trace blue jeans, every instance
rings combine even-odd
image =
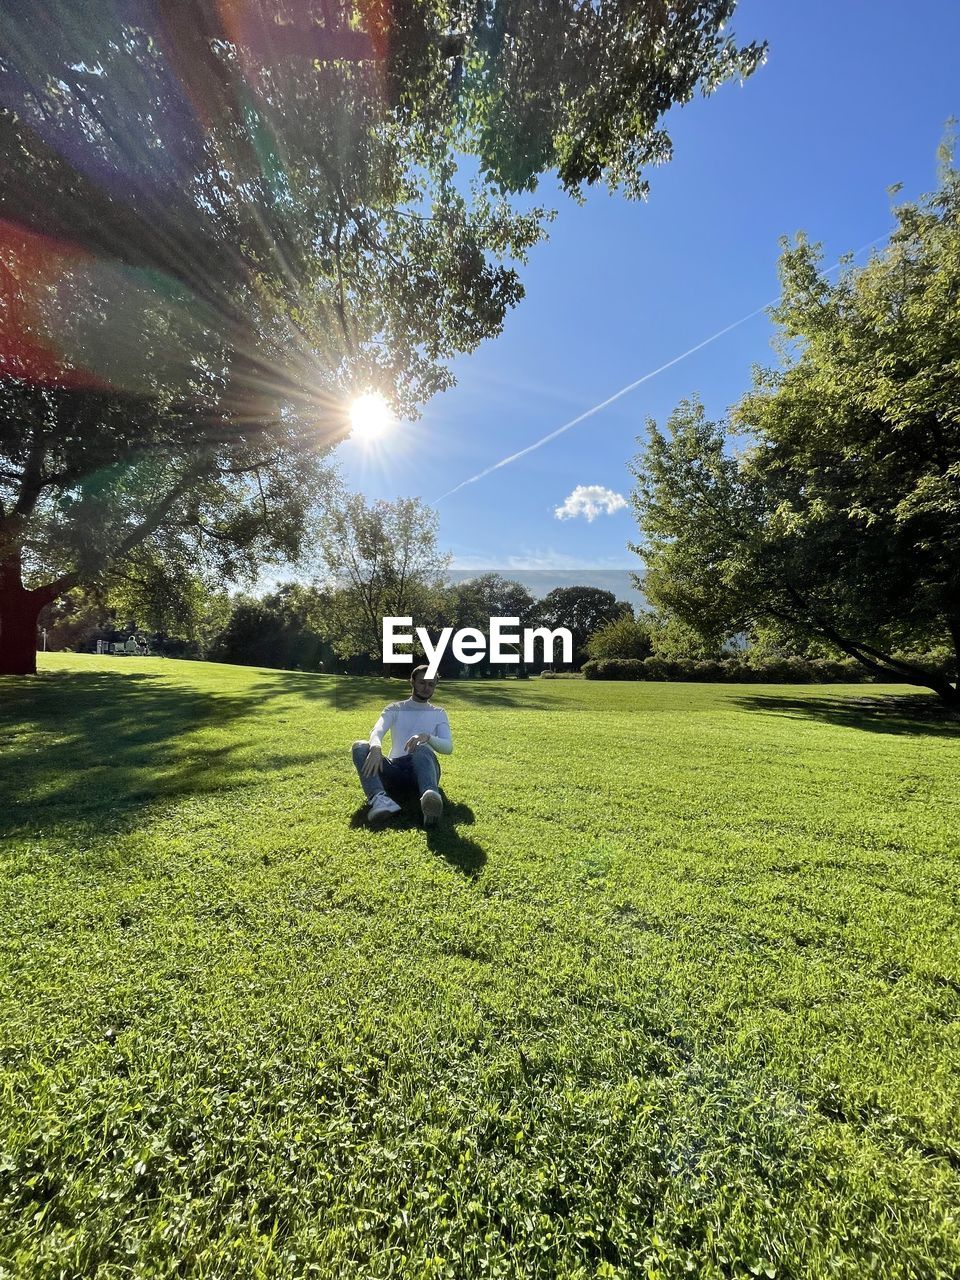
[[[393,760],[383,758],[381,772],[367,777],[363,776],[362,771],[370,749],[369,742],[357,741],[352,746],[352,757],[365,794],[370,800],[379,792],[397,790],[411,790],[415,787],[418,795],[438,788],[440,776],[440,766],[434,751],[427,745],[418,745],[412,754],[405,754]]]

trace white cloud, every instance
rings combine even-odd
[[[555,517],[561,520],[584,516],[589,523],[601,514],[611,515],[627,506],[626,498],[617,492],[599,485],[578,485],[559,507],[555,508]]]

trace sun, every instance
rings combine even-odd
[[[352,401],[349,412],[351,424],[351,438],[363,443],[379,440],[390,428],[395,421],[389,406],[383,397],[377,393],[366,393],[357,397]]]

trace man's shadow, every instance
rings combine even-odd
[[[471,825],[475,820],[474,811],[467,805],[450,801],[441,787],[444,804],[443,812],[436,826],[424,829],[418,796],[413,792],[394,795],[402,810],[381,824],[371,827],[367,820],[368,809],[366,804],[361,805],[350,818],[350,828],[366,828],[374,837],[390,831],[423,829],[428,848],[441,857],[452,867],[471,879],[478,876],[486,862],[486,854],[476,842],[462,836],[457,829],[459,825]]]

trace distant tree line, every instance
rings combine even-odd
[[[574,661],[567,670],[594,679],[615,680],[806,683],[873,679],[872,673],[825,642],[792,643],[771,631],[712,645],[662,612],[635,611],[611,592],[587,585],[558,587],[537,600],[523,583],[489,572],[459,583],[438,582],[412,602],[400,600],[402,614],[416,607],[417,623],[426,626],[434,641],[442,627],[474,627],[488,637],[491,616],[519,617],[521,627],[568,627],[574,637]],[[383,666],[378,642],[375,653],[357,644],[355,631],[342,628],[355,602],[350,588],[286,582],[261,595],[207,591],[191,583],[189,607],[167,600],[162,611],[132,590],[126,597],[98,598],[88,592],[70,592],[48,608],[43,616],[48,648],[95,652],[98,642],[122,643],[132,634],[146,641],[152,654],[271,668],[358,675],[405,674],[410,665]],[[446,650],[440,666],[441,678],[527,677],[565,668],[543,662],[495,664],[486,659],[466,669]],[[947,648],[902,656],[936,671],[949,672],[951,653]]]
[[[362,646],[344,625],[352,603],[349,589],[288,582],[261,596],[211,593],[188,627],[168,632],[151,627],[151,616],[81,592],[69,593],[47,609],[42,618],[49,648],[94,652],[98,641],[124,641],[132,633],[146,638],[153,653],[244,665],[353,674],[402,673],[410,666],[383,667],[378,637],[376,653]],[[559,587],[538,600],[520,583],[492,573],[456,584],[440,584],[418,602],[422,607],[414,617],[436,639],[443,627],[474,627],[488,638],[490,616],[519,617],[521,627],[568,627],[574,638],[574,667],[578,670],[589,654],[589,636],[608,621],[633,618],[631,606],[613,593],[590,586]],[[442,677],[527,675],[542,672],[546,662],[494,664],[486,660],[464,669],[447,649],[440,667]]]

